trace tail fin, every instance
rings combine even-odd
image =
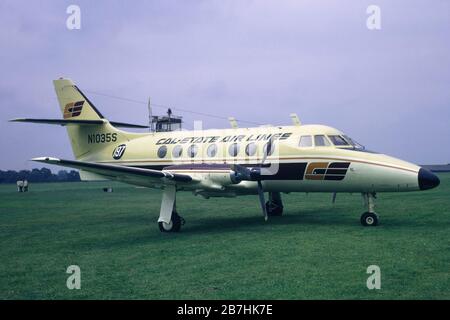
[[[81,124],[74,124],[66,126],[75,159],[80,160],[98,161],[103,160],[110,159],[114,148],[127,140],[127,133],[117,129],[110,124],[97,109],[94,105],[70,79],[60,79],[54,80],[54,84],[56,93],[64,120],[73,122],[76,120]],[[90,122],[90,124],[84,124],[81,122]]]
[[[91,120],[97,120],[104,119],[103,115],[97,110],[93,104],[78,88],[70,79],[65,79],[61,78],[54,81],[54,85],[57,96],[64,119]]]
[[[144,136],[147,134],[126,132],[119,130],[115,127],[130,128],[148,128],[148,126],[137,125],[120,122],[111,122],[105,119],[101,113],[96,109],[94,105],[78,88],[70,79],[65,79],[61,78],[54,81],[55,89],[63,117],[63,119],[42,119],[20,118],[14,119],[9,121],[16,122],[21,122],[47,124],[66,126],[74,156],[78,160],[88,161],[117,160],[119,159],[112,154],[118,149],[123,150],[123,144],[133,138]]]

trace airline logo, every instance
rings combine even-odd
[[[124,154],[126,149],[126,145],[124,144],[120,144],[122,145],[117,146],[114,150],[112,154],[112,157],[116,160],[118,160],[122,158],[123,154]]]
[[[305,174],[304,178],[307,180],[343,180],[345,177],[350,164],[350,162],[313,162],[308,164]]]
[[[66,104],[63,115],[64,119],[76,117],[80,115],[85,101],[77,101],[79,102],[74,102]]]

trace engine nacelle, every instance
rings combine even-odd
[[[225,172],[213,172],[206,174],[203,179],[206,183],[210,183],[213,185],[227,186],[233,184],[239,183],[241,181],[237,181],[233,178],[234,176],[234,172],[230,170],[231,171]]]
[[[188,164],[186,165],[176,165],[167,167],[162,171],[173,173],[187,174],[197,181],[202,188],[213,190],[224,190],[227,186],[240,183],[242,180],[237,172],[233,171],[231,166],[226,164]]]

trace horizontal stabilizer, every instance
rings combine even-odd
[[[128,128],[143,128],[141,129],[149,128],[149,126],[140,125],[124,123],[118,122],[110,121],[110,124],[115,127]]]
[[[101,119],[99,120],[84,120],[62,119],[41,119],[19,118],[10,120],[10,122],[25,122],[29,123],[48,124],[59,125],[63,126],[72,125],[101,125],[109,121]],[[128,128],[149,128],[147,126],[132,124],[117,122],[112,122],[111,120],[110,124],[115,127]]]

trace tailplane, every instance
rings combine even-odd
[[[134,137],[142,135],[138,133],[131,133],[119,130],[117,127],[128,128],[149,128],[145,126],[117,122],[111,122],[106,119],[94,105],[70,79],[61,78],[54,81],[54,86],[62,115],[62,119],[38,119],[22,118],[10,120],[14,122],[26,122],[46,124],[53,124],[66,126],[67,131],[75,159],[87,161],[98,161],[111,160],[113,151],[123,143]]]

